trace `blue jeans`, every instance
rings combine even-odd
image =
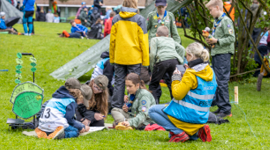
[[[76,127],[70,126],[64,130],[65,134],[65,138],[69,138],[78,137],[79,136],[79,132],[78,129],[74,128]]]
[[[179,134],[183,132],[184,132],[184,131],[178,128],[170,121],[168,117],[163,111],[163,108],[166,106],[163,104],[161,105],[155,105],[150,108],[148,112],[149,115],[152,120],[156,122],[156,123],[164,128],[168,131],[170,131],[174,133],[175,134]],[[188,137],[192,140],[197,140],[198,138],[197,132],[196,134],[192,135],[194,136],[190,136]]]

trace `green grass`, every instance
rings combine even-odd
[[[58,140],[51,140],[39,139],[22,135],[21,130],[11,131],[5,121],[9,118],[14,118],[15,115],[11,112],[12,105],[9,101],[12,92],[15,86],[15,80],[16,52],[29,52],[34,54],[37,60],[36,83],[44,89],[45,93],[45,101],[49,99],[56,89],[63,85],[64,81],[59,81],[48,75],[55,70],[80,54],[99,41],[95,40],[87,40],[58,38],[56,33],[60,33],[63,29],[70,30],[70,24],[61,24],[39,23],[35,22],[36,35],[31,37],[0,34],[0,69],[9,69],[9,72],[0,72],[0,149],[177,149],[263,149],[268,149],[270,145],[269,141],[270,137],[270,124],[269,101],[270,79],[263,79],[263,84],[261,93],[256,91],[256,78],[251,78],[248,83],[230,83],[230,96],[233,100],[233,86],[239,86],[239,105],[247,115],[247,120],[252,128],[257,138],[252,134],[243,114],[239,108],[232,104],[232,109],[233,117],[229,118],[230,123],[220,125],[210,124],[211,131],[213,139],[211,143],[204,143],[200,140],[194,141],[189,141],[185,143],[168,143],[168,132],[154,131],[155,132],[133,131],[118,131],[112,130],[93,133],[79,138]],[[27,58],[23,58],[22,81],[32,81],[32,76],[30,69],[30,62]],[[169,94],[167,88],[162,88],[163,94],[161,100],[164,103],[169,101]],[[181,28],[179,30],[182,42],[185,47],[193,41],[184,37]],[[84,82],[90,78],[90,73],[86,73],[79,81]],[[14,26],[20,31],[22,31],[22,24]],[[109,116],[106,122],[112,123],[113,119]]]

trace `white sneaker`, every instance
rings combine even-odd
[[[28,36],[31,36],[33,34],[29,33],[28,32]]]
[[[24,33],[25,36],[28,36],[28,33]]]

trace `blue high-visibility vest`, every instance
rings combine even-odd
[[[164,113],[184,122],[198,124],[203,124],[207,122],[209,115],[209,111],[216,91],[217,85],[216,79],[214,74],[212,81],[206,81],[197,76],[196,76],[198,83],[198,84],[197,88],[189,91],[185,97],[181,100],[179,100],[173,99],[167,107],[163,109]]]

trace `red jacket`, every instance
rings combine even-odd
[[[112,21],[113,17],[109,18],[105,23],[104,32],[104,37],[108,35],[109,33],[110,35],[112,25]]]

